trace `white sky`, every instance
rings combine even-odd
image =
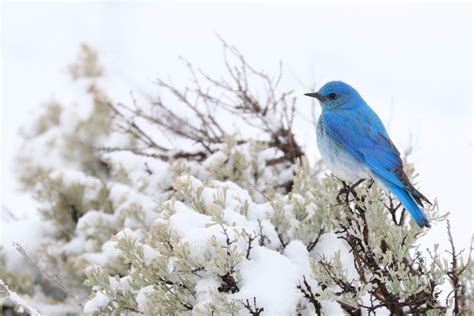
[[[342,80],[354,85],[387,125],[391,138],[401,150],[409,145],[412,135],[415,148],[412,158],[421,174],[419,180],[422,192],[430,199],[438,197],[442,210],[450,212],[454,235],[458,245],[467,248],[472,231],[472,33],[472,12],[470,4],[273,4],[85,4],[77,3],[21,4],[3,4],[2,21],[2,185],[3,203],[14,211],[30,207],[30,203],[16,192],[11,167],[11,158],[18,140],[16,130],[31,117],[31,111],[41,103],[54,97],[61,98],[61,91],[67,87],[65,68],[76,56],[80,42],[86,42],[99,50],[110,84],[108,88],[116,99],[128,102],[130,89],[139,89],[154,92],[151,80],[158,76],[171,76],[177,84],[184,83],[187,76],[177,57],[183,56],[202,68],[218,74],[223,72],[220,44],[215,35],[219,34],[242,50],[250,63],[271,73],[276,73],[280,59],[284,62],[285,87],[294,90],[298,96],[308,91],[314,82],[318,88],[328,80]],[[305,141],[306,152],[313,160],[319,155],[312,129],[303,126],[300,135]],[[444,227],[434,227],[426,237],[444,243]],[[302,97],[298,101],[300,115],[310,116],[310,100]]]

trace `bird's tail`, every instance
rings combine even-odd
[[[384,179],[379,179],[387,188],[389,190],[395,195],[411,216],[415,221],[419,227],[431,227],[428,219],[421,208],[417,204],[411,194],[406,190]]]

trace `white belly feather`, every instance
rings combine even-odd
[[[369,169],[355,159],[345,150],[338,145],[325,131],[320,122],[317,127],[317,142],[322,157],[327,166],[332,170],[335,175],[344,180],[351,182],[355,182],[361,179],[371,178],[371,173]]]

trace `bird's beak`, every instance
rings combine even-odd
[[[324,97],[321,95],[315,92],[316,93],[307,93],[303,95],[316,98],[320,101],[324,101]]]

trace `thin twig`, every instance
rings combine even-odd
[[[41,275],[53,285],[74,300],[75,303],[83,308],[83,302],[75,295],[60,281],[58,277],[50,273],[40,264],[32,259],[26,252],[22,246],[18,243],[13,241],[12,244],[16,249],[23,257],[40,271]]]

